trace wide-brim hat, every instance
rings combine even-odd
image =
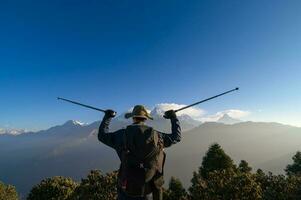
[[[125,118],[136,118],[134,117],[148,119],[154,120],[153,119],[146,109],[143,105],[136,105],[133,109],[133,111],[129,113],[127,113],[125,114]]]

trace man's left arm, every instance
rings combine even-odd
[[[165,118],[170,119],[171,123],[171,128],[172,132],[171,134],[163,133],[159,133],[162,138],[164,143],[164,147],[169,147],[172,145],[177,143],[181,141],[181,131],[180,122],[177,117],[174,111],[172,109],[171,111],[167,111],[164,116]]]
[[[122,129],[115,132],[109,132],[109,126],[112,119],[115,115],[116,115],[114,111],[110,110],[107,110],[100,125],[98,133],[98,140],[103,143],[115,149],[118,145],[120,136],[122,133]]]

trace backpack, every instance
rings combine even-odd
[[[135,124],[127,127],[123,136],[123,142],[124,146],[121,155],[121,164],[119,176],[119,186],[127,195],[135,197],[143,197],[147,194],[152,193],[154,188],[159,188],[164,184],[163,177],[163,169],[165,158],[165,154],[163,150],[163,142],[161,138],[158,133],[152,128],[145,125],[135,125]]]

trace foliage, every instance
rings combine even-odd
[[[80,183],[79,187],[77,187],[73,195],[72,196],[72,200],[92,199],[95,200],[112,199],[116,199],[117,195],[117,172],[107,173],[109,174],[104,175],[98,170],[92,170],[88,175],[86,179],[82,179],[81,183]]]
[[[71,179],[72,178],[67,178],[59,176],[55,176],[55,177],[46,179],[41,181],[40,183],[33,187],[29,194],[27,198],[27,200],[39,200],[43,199],[54,200],[67,200],[70,198],[78,184]]]
[[[201,176],[205,179],[208,178],[209,173],[215,171],[219,171],[227,169],[235,169],[235,166],[232,160],[224,151],[219,144],[215,143],[209,147],[209,149],[204,157],[202,162],[202,166],[199,168],[199,172]]]
[[[288,176],[289,175],[293,175],[300,176],[301,174],[301,152],[298,151],[293,157],[294,158],[292,158],[294,162],[293,163],[293,164],[287,166],[285,170]]]
[[[209,148],[198,171],[193,173],[193,177],[187,193],[179,179],[172,177],[170,180],[168,189],[163,189],[163,194],[164,200],[197,200],[201,199],[206,200],[295,200],[301,200],[301,153],[297,152],[293,158],[293,164],[288,165],[285,170],[288,176],[282,175],[274,175],[270,172],[266,174],[259,168],[256,173],[252,173],[252,169],[246,161],[242,160],[237,167],[230,158],[218,144],[212,144]],[[95,200],[112,199],[116,199],[117,195],[117,171],[103,175],[100,170],[92,170],[85,179],[82,179],[80,184],[76,183],[70,178],[65,178],[59,176],[42,180],[40,183],[33,187],[28,196],[27,200],[38,200],[42,199],[57,200],[74,200],[91,199]],[[18,196],[14,187],[0,182],[0,200],[17,200]]]
[[[8,185],[5,184],[0,181],[0,200],[18,200],[18,195],[16,190],[14,186]]]
[[[246,200],[248,199],[252,200],[261,199],[262,195],[262,190],[259,183],[257,183],[255,178],[253,174],[247,173],[242,173],[238,172],[232,177],[230,177],[231,181],[229,185],[230,189],[226,192],[229,194],[227,199],[238,199],[236,200],[242,199]]]
[[[256,181],[252,174],[248,173],[244,173],[238,172],[232,169],[227,169],[223,170],[215,171],[209,173],[208,178],[204,179],[195,172],[194,176],[192,180],[192,185],[189,189],[192,200],[202,199],[207,200],[214,200],[225,199],[238,200],[243,199],[248,200],[252,200],[261,199],[262,192],[260,186]]]
[[[266,175],[256,173],[257,179],[257,180],[260,184],[263,191],[263,199],[266,200],[284,200],[288,199],[293,200],[301,199],[301,178],[299,177],[294,176],[286,177],[283,175],[274,175],[270,172]]]
[[[187,200],[188,196],[187,197],[187,193],[180,180],[176,178],[172,177],[171,178],[169,183],[169,187],[168,190],[164,190],[164,200]]]
[[[244,161],[246,160],[241,160],[241,161],[238,167],[238,170],[243,173],[249,173],[253,170],[252,169],[249,165],[248,162]]]
[[[202,165],[199,169],[199,172],[194,172],[193,177],[191,181],[192,185],[189,189],[191,199],[193,200],[202,199],[207,200],[222,199],[231,199],[235,200],[242,199],[248,199],[252,200],[261,199],[262,193],[260,186],[260,184],[256,182],[256,177],[250,173],[251,169],[246,161],[242,161],[237,169],[232,160],[224,151],[219,144],[213,144],[209,149],[203,159]]]

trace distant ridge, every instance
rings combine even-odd
[[[69,120],[64,124],[52,127],[46,130],[15,135],[0,135],[0,157],[6,162],[2,162],[0,166],[0,177],[4,182],[8,182],[16,186],[22,194],[26,194],[33,184],[37,183],[43,178],[58,175],[69,176],[78,181],[87,174],[90,169],[100,169],[105,172],[118,169],[119,161],[114,151],[101,143],[97,139],[98,128],[101,121],[94,122],[87,125],[83,125],[73,120]],[[202,156],[204,155],[209,145],[216,142],[223,146],[224,150],[237,162],[241,159],[247,160],[255,169],[259,168],[277,173],[281,173],[291,157],[297,150],[300,150],[301,132],[301,128],[276,123],[256,122],[243,122],[232,124],[227,124],[216,122],[209,122],[201,123],[197,126],[192,122],[190,117],[183,115],[180,118],[183,130],[182,141],[171,148],[166,149],[167,154],[166,167],[166,180],[171,176],[176,176],[180,178],[186,186],[189,184],[194,168],[200,165]],[[165,130],[168,134],[170,131],[170,121],[163,118],[159,118],[150,122],[157,130]],[[131,120],[126,120],[121,116],[112,119],[111,130],[116,130],[125,127],[131,123]]]

